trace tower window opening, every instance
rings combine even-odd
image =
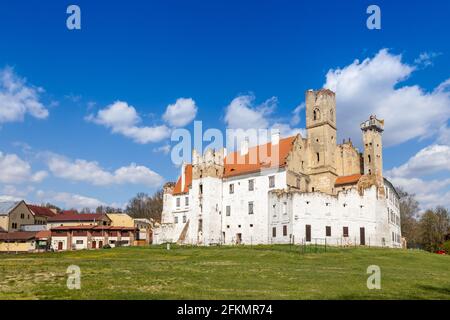
[[[317,153],[316,154],[317,163],[321,162],[320,161],[320,155],[321,154]]]
[[[368,162],[371,163],[371,157],[372,156],[368,155]]]
[[[320,118],[320,111],[317,109],[316,108],[313,112],[313,119],[315,120],[319,120]]]

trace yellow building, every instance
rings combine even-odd
[[[109,213],[111,214],[106,214],[107,216],[111,221],[111,226],[132,227],[134,227],[134,219],[127,214],[123,213]]]

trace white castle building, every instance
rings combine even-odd
[[[364,151],[360,153],[349,140],[337,145],[335,92],[325,89],[316,91],[310,90],[306,91],[306,122],[307,138],[298,135],[280,139],[279,133],[273,134],[268,144],[249,147],[247,139],[241,145],[240,150],[228,154],[223,150],[208,150],[202,155],[193,150],[192,164],[183,165],[178,182],[165,184],[161,227],[155,231],[154,239],[156,243],[173,242],[184,244],[206,245],[227,244],[317,243],[335,245],[361,245],[401,247],[401,232],[398,194],[390,182],[383,177],[382,152],[382,134],[385,122],[373,116],[361,124]]]

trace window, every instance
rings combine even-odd
[[[229,184],[229,194],[233,194],[234,192],[234,184]]]
[[[313,119],[316,120],[320,120],[320,112],[318,108],[316,108],[313,112]]]
[[[250,224],[250,227],[253,227],[253,224]]]
[[[82,245],[83,244],[83,240],[76,240],[76,244],[78,245]]]
[[[283,225],[283,236],[287,236],[287,225]]]
[[[226,206],[226,216],[230,216],[231,212],[231,207],[230,206]]]
[[[187,216],[183,215],[183,223],[186,223],[186,217]]]
[[[174,223],[177,224],[178,222],[178,216],[175,216],[174,219]]]
[[[249,191],[253,191],[254,189],[254,180],[252,179],[250,180],[248,180],[248,189]]]
[[[185,206],[189,206],[189,197],[185,197]]]
[[[203,193],[203,186],[201,183],[199,186],[199,192],[201,196]]]
[[[254,206],[253,201],[249,201],[251,202],[248,202],[248,213],[249,215],[254,214]]]
[[[283,202],[283,207],[282,208],[283,212],[282,212],[285,216],[287,213],[287,202]]]
[[[371,163],[371,157],[372,156],[368,155],[368,162]]]
[[[348,227],[343,227],[343,237],[348,237],[349,235],[349,231]]]
[[[20,217],[22,218],[20,219],[24,219],[25,218],[25,214],[22,213]]]
[[[269,188],[274,188],[275,186],[275,176],[269,176]]]
[[[320,161],[320,154],[318,153],[316,153],[316,158],[318,164]]]
[[[272,230],[272,237],[276,237],[276,227],[273,227]]]
[[[331,236],[331,226],[326,226],[326,236],[329,237]]]
[[[180,199],[178,196],[176,199],[176,207],[180,207]]]
[[[13,222],[12,225],[12,229],[17,229],[17,223]]]
[[[315,190],[314,186],[313,188],[312,186],[312,192],[316,191]]]

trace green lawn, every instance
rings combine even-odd
[[[334,248],[321,253],[300,254],[298,248],[285,246],[229,247],[173,247],[169,252],[162,247],[152,246],[55,253],[11,255],[0,255],[0,299],[450,299],[450,257],[416,251],[367,248]],[[81,290],[68,290],[66,286],[66,270],[69,265],[77,265],[82,269]],[[368,290],[366,284],[367,277],[366,270],[369,265],[379,265],[382,275],[381,290]]]

